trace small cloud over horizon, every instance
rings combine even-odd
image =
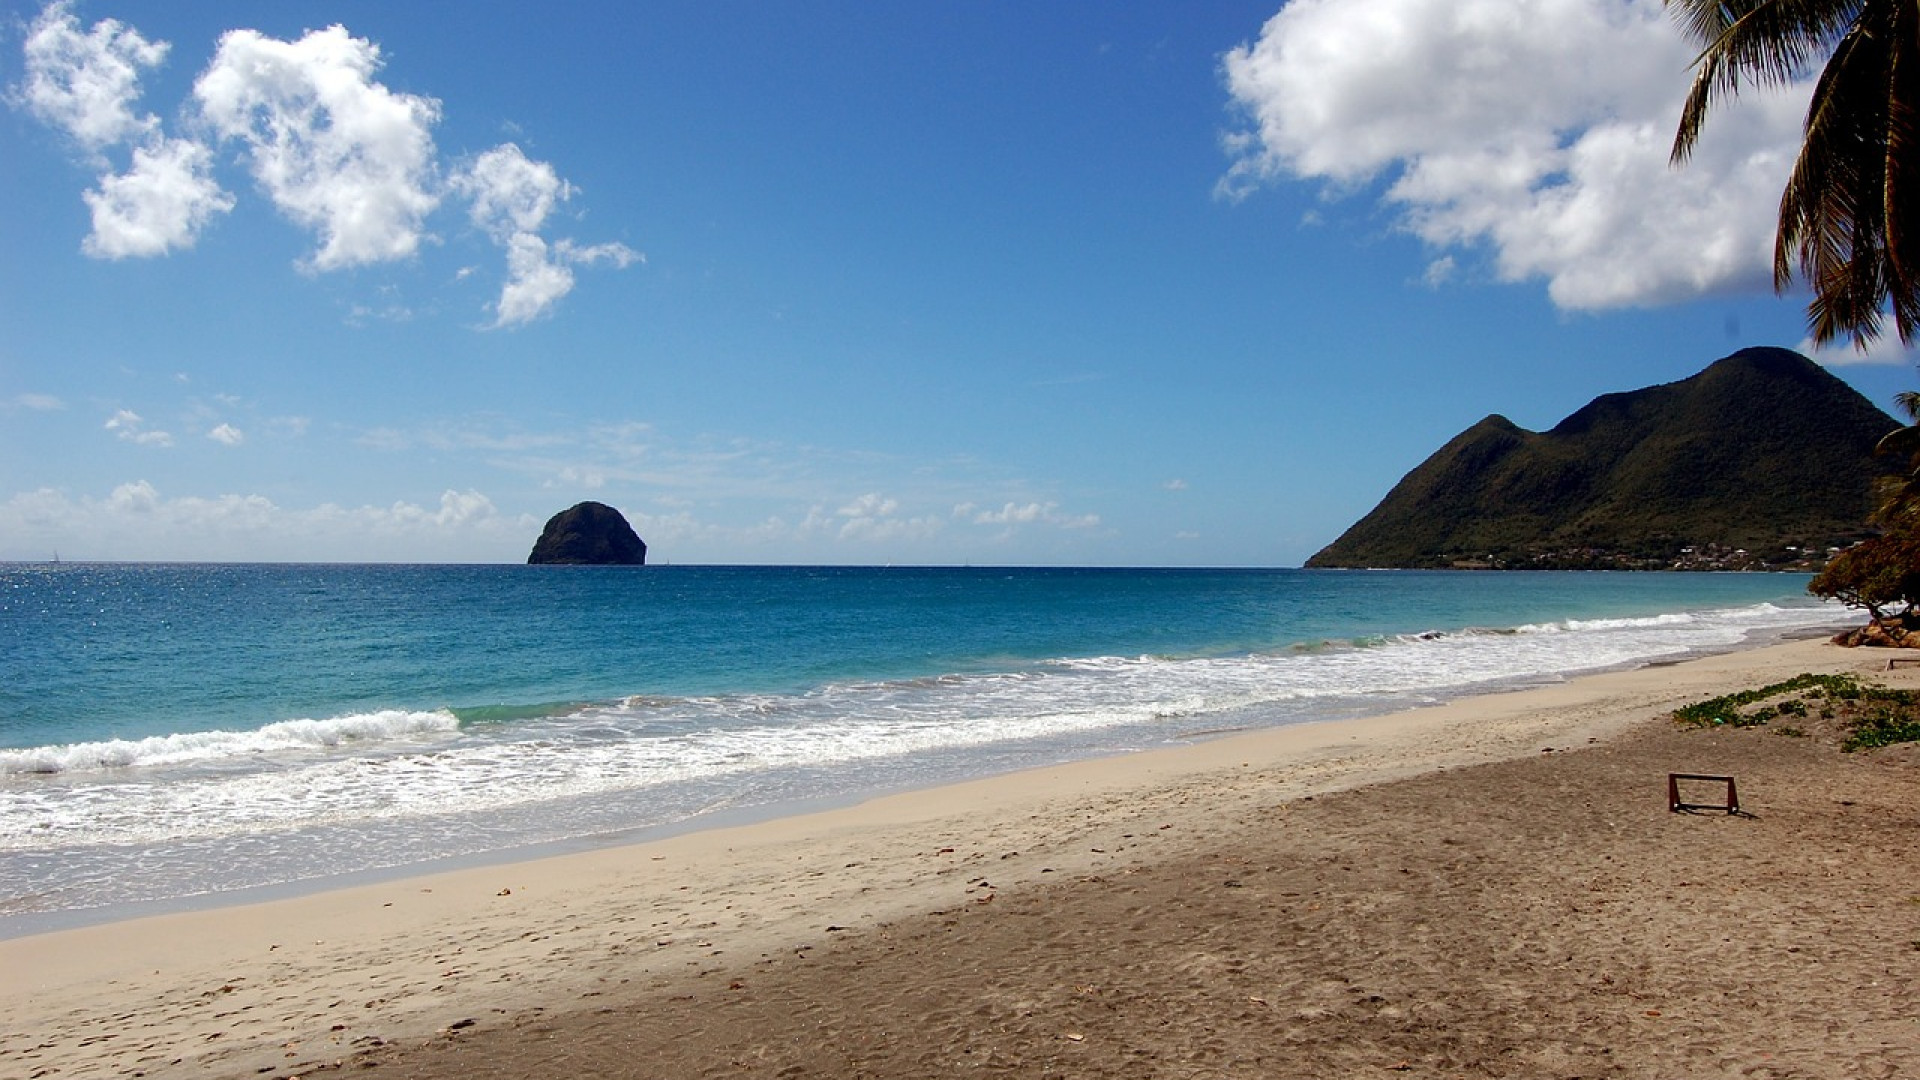
[[[531,516],[502,514],[488,496],[476,491],[445,490],[434,505],[399,501],[386,506],[323,504],[304,510],[286,508],[261,495],[168,496],[146,479],[119,483],[105,497],[74,497],[48,487],[18,494],[0,503],[0,537],[24,554],[35,544],[80,558],[143,561],[234,559],[282,561],[391,561],[395,559],[481,558],[491,554],[508,555],[538,532]]]
[[[114,432],[117,438],[140,445],[164,448],[174,445],[171,433],[146,428],[144,419],[132,410],[119,409],[103,425],[105,430]]]

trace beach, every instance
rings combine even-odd
[[[1664,717],[1674,706],[1810,671],[1853,672],[1894,686],[1920,686],[1914,668],[1884,672],[1885,653],[1803,640],[1374,717],[1272,729],[878,798],[853,806],[637,844],[0,941],[0,1075],[31,1077],[308,1075],[368,1068],[404,1076],[931,1076],[963,1071],[1084,1076],[1895,1076],[1920,1074],[1920,892],[1913,875],[1920,759],[1911,746],[1843,756],[1832,743],[1757,730],[1678,730]],[[1668,772],[1736,775],[1745,816],[1667,811]]]

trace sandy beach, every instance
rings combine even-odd
[[[1920,1075],[1919,755],[1912,746],[1847,755],[1825,738],[1781,738],[1774,730],[1679,730],[1663,718],[1676,705],[1810,671],[1851,671],[1892,686],[1920,686],[1915,668],[1884,672],[1885,654],[1809,640],[1374,718],[1273,730],[878,799],[853,807],[642,844],[0,941],[0,1075],[26,1077],[286,1076],[369,1069],[402,1076],[944,1076],[956,1073],[1087,1076],[1895,1077]],[[1665,777],[1673,771],[1737,775],[1744,816],[1669,813]]]

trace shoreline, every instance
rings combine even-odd
[[[872,798],[853,805],[516,862],[475,866],[239,905],[202,908],[0,940],[0,968],[22,974],[0,992],[0,1072],[59,1066],[61,1076],[298,1071],[378,1047],[494,1023],[500,1017],[654,989],[871,935],[902,919],[1085,878],[1118,875],[1234,834],[1254,808],[1497,762],[1547,759],[1621,738],[1679,704],[1807,671],[1853,671],[1895,685],[1920,685],[1920,672],[1876,670],[1885,655],[1802,640],[1574,678],[1548,686],[1489,694],[1393,714],[1249,731],[1196,742]]]
[[[1218,726],[1171,732],[1152,743],[1103,748],[1085,748],[1051,762],[977,770],[913,782],[891,782],[706,811],[687,818],[436,857],[421,861],[377,866],[221,890],[70,908],[0,911],[0,941],[127,921],[268,903],[446,873],[475,870],[655,842],[688,834],[758,825],[773,820],[847,808],[878,799],[1112,757],[1127,757],[1291,727],[1365,719],[1377,713],[1356,710],[1328,719],[1265,721],[1256,713],[1237,720],[1231,713],[1218,718]],[[1518,676],[1439,692],[1427,703],[1378,702],[1379,716],[1442,706],[1458,701],[1552,687],[1592,676],[1682,664],[1712,656],[1828,636],[1843,624],[1753,631],[1742,644],[1632,661],[1559,676]]]

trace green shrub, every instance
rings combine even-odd
[[[1920,692],[1863,685],[1851,675],[1822,675],[1808,673],[1764,687],[1734,693],[1678,708],[1673,715],[1676,722],[1686,726],[1746,728],[1765,726],[1769,721],[1784,716],[1803,717],[1808,715],[1807,699],[1823,699],[1818,716],[1829,721],[1838,718],[1848,732],[1840,747],[1846,752],[1920,741]],[[1801,738],[1806,734],[1800,727],[1780,727],[1778,734]],[[1769,700],[1792,694],[1802,695],[1773,703]]]

